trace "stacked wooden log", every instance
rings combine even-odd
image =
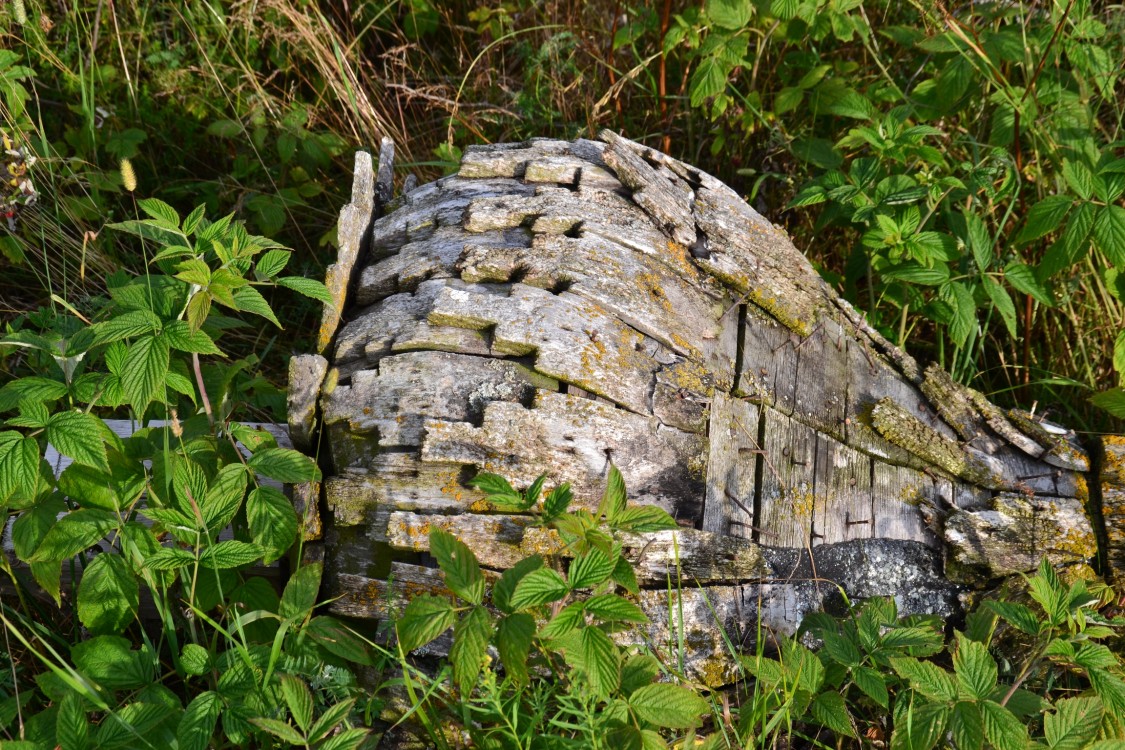
[[[496,571],[554,543],[525,515],[498,512],[467,481],[479,471],[499,473],[524,486],[541,473],[573,484],[579,503],[595,508],[611,462],[622,470],[631,502],[658,505],[676,517],[680,530],[630,539],[657,649],[688,643],[688,670],[710,685],[734,676],[727,642],[746,647],[765,629],[792,631],[805,613],[847,597],[895,596],[902,612],[954,613],[963,592],[1035,566],[1042,555],[1061,566],[1083,566],[1098,555],[1095,528],[1087,516],[1089,460],[1072,434],[1025,412],[1003,410],[934,367],[923,370],[832,291],[785,235],[719,181],[697,169],[607,131],[596,140],[545,141],[467,148],[458,173],[390,199],[391,148],[385,143],[377,178],[365,153],[358,156],[352,203],[340,215],[340,258],[328,276],[338,304],[325,315],[320,354],[294,358],[290,402],[293,438],[313,450],[317,434],[328,465],[322,491],[323,541],[337,613],[381,618],[405,596],[440,586],[440,577],[424,562],[430,528],[447,528],[471,546],[484,566]],[[1114,562],[1124,559],[1122,540],[1110,535]]]

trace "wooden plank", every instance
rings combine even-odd
[[[518,144],[480,145],[469,146],[464,150],[458,176],[464,178],[500,177],[519,178],[524,177],[528,162],[549,156],[564,154],[570,150],[570,142],[544,139],[535,139]]]
[[[771,408],[763,407],[762,416],[764,422],[763,461],[764,465],[760,481],[760,500],[761,516],[757,524],[761,543],[769,546],[802,548],[810,545],[815,504],[814,486],[817,436],[813,429]]]
[[[663,426],[654,417],[645,417],[601,402],[560,393],[539,392],[531,409],[515,404],[497,401],[486,405],[481,427],[466,423],[427,421],[422,450],[422,461],[455,462],[499,474],[526,485],[545,472],[551,482],[571,481],[576,497],[574,506],[595,509],[603,492],[610,461],[622,472],[632,501],[662,507],[687,526],[695,527],[701,517],[704,488],[702,481],[706,441],[703,437]]]
[[[370,154],[358,150],[355,155],[351,201],[341,210],[337,231],[338,248],[336,261],[326,269],[325,284],[333,299],[333,304],[324,306],[319,330],[317,336],[317,353],[325,354],[331,345],[341,322],[341,316],[345,308],[354,268],[364,246],[368,230],[374,217],[374,177]]]
[[[711,408],[708,433],[709,449],[706,496],[702,526],[704,531],[748,539],[752,537],[754,528],[755,482],[760,448],[758,444],[759,408],[748,401],[716,393]]]
[[[742,366],[738,383],[738,395],[744,395],[761,404],[769,406],[786,415],[792,414],[796,404],[798,365],[798,347],[801,342],[800,337],[774,320],[752,305],[747,305],[742,335]]]
[[[603,130],[598,136],[609,144],[602,156],[623,183],[633,191],[632,200],[642,207],[673,240],[683,246],[690,247],[696,243],[697,235],[691,207],[694,193],[684,184],[679,182],[671,172],[661,174],[643,159],[635,148],[637,144],[622,138],[611,131]]]
[[[854,450],[826,435],[818,433],[816,440],[816,471],[814,481],[814,500],[811,541],[815,546],[874,536],[874,521],[872,517],[872,470],[870,457]]]
[[[891,539],[917,541],[932,546],[937,546],[938,539],[926,521],[926,513],[935,517],[952,504],[952,484],[947,480],[933,478],[910,468],[891,465],[875,459],[873,465],[871,517],[873,522],[871,536],[881,539]]]
[[[1103,436],[1099,464],[1099,476],[1094,480],[1100,483],[1101,508],[1107,544],[1106,556],[1114,581],[1120,581],[1125,575],[1125,436]]]

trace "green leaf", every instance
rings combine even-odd
[[[641,719],[656,726],[677,729],[689,729],[702,723],[701,716],[709,712],[709,704],[702,697],[685,687],[664,683],[646,684],[636,689],[629,698],[629,705]]]
[[[350,662],[373,667],[374,663],[371,651],[364,639],[338,620],[328,616],[319,616],[311,618],[303,632],[326,651]]]
[[[504,616],[498,624],[496,643],[501,661],[507,673],[519,687],[528,685],[529,677],[527,660],[536,630],[534,618],[524,612]]]
[[[962,695],[977,700],[981,700],[991,695],[996,685],[998,671],[997,666],[984,644],[965,638],[961,633],[957,633],[957,647],[953,659],[955,673]]]
[[[1088,399],[1090,403],[1106,411],[1112,415],[1119,418],[1125,418],[1125,388],[1118,387],[1096,394]]]
[[[273,249],[262,254],[257,261],[255,267],[257,272],[263,277],[268,278],[272,278],[284,270],[289,261],[292,254],[289,250]]]
[[[1093,175],[1087,166],[1081,162],[1064,159],[1061,171],[1064,179],[1071,190],[1084,200],[1088,200],[1093,197],[1094,187],[1094,179]]]
[[[594,588],[609,579],[615,567],[616,559],[607,555],[599,548],[593,547],[584,554],[576,556],[569,566],[568,575],[571,588],[575,590],[585,588]]]
[[[1095,220],[1093,232],[1095,243],[1113,265],[1119,268],[1125,267],[1125,209],[1117,205],[1109,205],[1103,207],[1098,213]]]
[[[839,693],[831,691],[817,695],[810,705],[810,711],[815,721],[839,735],[855,738],[855,734],[846,705],[843,698]]]
[[[101,635],[74,645],[71,649],[71,656],[75,665],[83,674],[106,688],[113,690],[139,689],[152,682],[154,670],[153,656],[147,647],[133,651],[129,640],[119,636]]]
[[[943,284],[949,281],[950,275],[948,266],[939,263],[932,266],[925,266],[914,262],[910,262],[905,264],[884,270],[880,275],[886,280],[894,280],[929,286],[935,286]]]
[[[1011,625],[1029,635],[1038,635],[1040,631],[1040,624],[1038,619],[1029,607],[1020,603],[1003,601],[986,600],[984,604]]]
[[[246,503],[247,520],[253,541],[265,551],[262,562],[269,564],[278,559],[290,549],[297,539],[298,519],[292,503],[283,493],[272,487],[261,486],[251,492]]]
[[[742,0],[707,0],[705,7],[707,16],[714,25],[720,28],[735,31],[743,29],[751,21],[753,5]]]
[[[99,725],[94,737],[94,745],[101,750],[116,750],[123,747],[132,750],[145,741],[145,737],[151,737],[160,726],[178,714],[178,705],[175,711],[170,711],[168,704],[134,702],[117,709]]]
[[[431,642],[454,625],[455,609],[447,598],[424,594],[416,597],[409,602],[395,625],[399,643],[404,653],[408,653]]]
[[[107,224],[106,228],[131,234],[153,242],[161,246],[183,245],[187,243],[186,238],[182,232],[169,228],[165,224],[152,220],[128,220],[121,222]]]
[[[321,477],[320,470],[312,459],[295,450],[282,448],[267,448],[252,455],[248,461],[249,466],[263,476],[288,484],[297,484],[310,481],[319,481]]]
[[[368,736],[368,730],[360,728],[346,729],[326,740],[318,746],[318,750],[357,750],[364,742]]]
[[[982,750],[984,741],[984,730],[980,712],[975,703],[962,701],[955,704],[950,721],[950,728],[958,750]]]
[[[283,592],[278,611],[281,617],[285,619],[304,619],[312,610],[316,603],[319,593],[323,569],[323,563],[303,564],[294,572],[287,583]]]
[[[194,555],[187,550],[176,548],[163,548],[147,557],[144,562],[144,567],[149,570],[158,571],[175,570],[183,566],[195,563],[196,559]]]
[[[201,566],[222,570],[237,568],[250,564],[261,558],[263,553],[262,549],[256,545],[235,540],[227,540],[208,547],[199,555],[199,562]]]
[[[248,475],[245,467],[240,463],[224,465],[210,482],[206,490],[198,500],[201,514],[206,527],[213,535],[230,524],[242,503],[248,481]]]
[[[217,347],[209,335],[201,330],[192,330],[188,323],[184,321],[173,321],[165,327],[162,336],[170,347],[179,351],[208,355],[217,355],[222,356],[223,352]]]
[[[1106,710],[1112,714],[1118,716],[1125,714],[1125,681],[1105,669],[1091,669],[1088,673],[1088,678],[1097,695],[1101,699]]]
[[[915,693],[909,692],[896,700],[894,715],[894,730],[891,737],[890,750],[931,750],[945,732],[950,710],[947,705],[930,703],[920,700]]]
[[[268,303],[257,290],[250,286],[241,286],[233,291],[233,300],[235,309],[260,316],[271,322],[278,328],[282,328]]]
[[[1015,238],[1015,244],[1027,244],[1049,233],[1054,232],[1061,228],[1062,224],[1074,201],[1072,197],[1067,195],[1054,195],[1046,198],[1033,206],[1028,213],[1024,224]]]
[[[353,698],[333,705],[327,708],[317,720],[308,733],[308,739],[313,742],[321,740],[330,733],[333,729],[347,718],[355,704],[356,700]]]
[[[706,101],[723,93],[727,86],[729,66],[717,56],[711,55],[701,58],[691,76],[689,86],[689,94],[691,106],[697,108],[702,106]]]
[[[1018,336],[1016,307],[1006,289],[989,276],[983,274],[980,278],[982,285],[994,307],[999,313],[1010,336],[1014,339]]]
[[[573,647],[567,648],[566,659],[570,664],[584,673],[594,694],[605,699],[619,687],[621,670],[620,655],[618,648],[603,631],[596,627],[583,627],[580,632]]]
[[[289,744],[293,746],[307,746],[304,737],[288,724],[282,721],[269,718],[262,717],[258,718],[250,718],[250,723]]]
[[[281,693],[294,721],[303,733],[307,733],[312,725],[314,707],[312,694],[303,680],[295,676],[286,674],[279,677]]]
[[[180,218],[176,210],[166,203],[158,199],[152,198],[148,198],[137,201],[138,207],[147,215],[161,224],[171,229],[179,229]]]
[[[283,277],[276,279],[276,283],[300,294],[334,307],[335,301],[328,289],[322,282],[302,277]]]
[[[982,700],[978,704],[981,714],[985,736],[990,744],[998,750],[1026,750],[1028,742],[1027,726],[1006,708],[990,700]]]
[[[78,589],[77,602],[79,619],[92,633],[119,633],[135,618],[139,609],[139,591],[136,578],[120,555],[104,552],[96,556],[83,573]]]
[[[492,622],[488,612],[483,606],[475,606],[454,625],[453,643],[449,655],[455,677],[463,696],[468,696],[476,682],[481,670],[486,655],[489,639],[492,633]]]
[[[147,309],[127,311],[104,322],[96,324],[93,328],[95,335],[94,341],[97,346],[128,338],[133,338],[158,333],[164,325],[158,315]]]
[[[1038,280],[1046,281],[1060,271],[1071,267],[1083,259],[1089,251],[1089,238],[1094,226],[1096,215],[1096,205],[1089,202],[1081,202],[1074,210],[1061,234],[1044,255],[1036,271]]]
[[[547,496],[543,502],[542,510],[544,522],[552,521],[565,513],[570,503],[573,498],[573,494],[569,483],[565,482],[556,486]]]
[[[570,593],[570,587],[560,574],[550,568],[539,568],[524,575],[517,585],[510,599],[509,606],[514,610],[519,610],[561,600]]]
[[[1061,699],[1056,705],[1056,712],[1046,714],[1044,718],[1044,733],[1051,750],[1082,750],[1097,734],[1103,718],[1103,703],[1096,697]]]
[[[129,345],[120,375],[120,383],[126,399],[139,418],[152,400],[163,397],[165,375],[168,371],[170,354],[167,342],[159,337],[145,337]]]
[[[946,672],[934,664],[909,657],[899,657],[890,659],[892,668],[901,677],[907,680],[914,689],[931,700],[945,702],[951,702],[957,699],[957,691],[952,677]]]
[[[644,505],[630,507],[621,512],[617,517],[613,524],[616,529],[633,533],[647,533],[668,530],[674,530],[678,528],[674,519],[664,510],[656,506]]]
[[[521,560],[503,573],[492,589],[492,602],[501,612],[510,613],[514,611],[511,605],[511,596],[521,579],[532,571],[543,567],[543,559],[537,554]]]
[[[617,516],[626,508],[627,499],[625,485],[622,475],[615,465],[611,464],[607,481],[607,485],[597,512],[598,517],[603,516],[612,523]]]
[[[599,618],[605,622],[621,622],[644,623],[648,622],[648,618],[638,606],[615,594],[603,594],[591,597],[584,602],[586,612]]]
[[[1048,307],[1053,306],[1053,302],[1050,296],[1038,282],[1033,271],[1025,264],[1013,261],[1004,268],[1004,277],[1010,285],[1018,291],[1031,296]]]
[[[940,292],[941,299],[947,303],[953,311],[953,318],[949,326],[949,333],[955,345],[963,348],[975,335],[977,326],[976,303],[971,290],[965,284],[958,282],[952,282],[941,287]]]
[[[208,264],[200,258],[192,257],[175,265],[175,278],[201,288],[206,288],[210,286],[212,279],[212,273]]]
[[[100,510],[82,509],[66,514],[47,533],[33,555],[29,558],[29,562],[53,562],[65,560],[101,541],[109,531],[118,525],[118,519],[115,514]]]
[[[18,431],[0,433],[0,502],[6,499],[17,490],[30,499],[34,494],[39,481],[40,455],[38,443],[33,437],[23,437]]]
[[[188,675],[199,676],[207,672],[211,667],[211,657],[209,652],[199,644],[189,643],[182,648],[180,659],[181,664]]]
[[[55,724],[55,734],[58,750],[85,750],[88,746],[90,730],[89,722],[82,704],[82,699],[77,692],[72,691],[65,694],[59,704],[58,712]]]
[[[78,463],[109,470],[102,421],[93,415],[76,411],[68,411],[52,414],[47,427],[47,439],[59,452],[72,458]]]
[[[639,593],[639,587],[632,563],[622,555],[619,555],[616,562],[612,577],[615,583],[623,588],[628,592],[634,594]]]
[[[860,666],[852,668],[852,676],[857,687],[877,704],[885,709],[889,707],[889,697],[885,679],[879,671],[865,666]]]
[[[483,601],[485,582],[478,561],[469,547],[444,530],[434,528],[429,535],[430,552],[434,557],[443,572],[446,585],[459,597],[474,605],[480,605]]]

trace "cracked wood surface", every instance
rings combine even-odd
[[[611,461],[623,472],[631,502],[665,507],[681,525],[680,542],[724,626],[741,628],[767,609],[779,629],[794,629],[802,614],[825,600],[796,580],[735,586],[731,550],[758,550],[779,579],[809,556],[814,579],[822,558],[845,591],[897,596],[916,611],[953,612],[958,583],[974,584],[1016,570],[1040,553],[1058,564],[1080,565],[1096,555],[1093,527],[1083,512],[1088,459],[1071,434],[1026,412],[1002,410],[932,367],[923,374],[912,358],[888,342],[826,284],[786,236],[717,179],[644,146],[606,132],[596,140],[544,140],[466,148],[459,173],[393,198],[362,241],[371,249],[353,271],[355,285],[319,397],[332,469],[324,481],[330,583],[341,593],[392,557],[422,554],[429,523],[446,525],[498,569],[514,561],[538,533],[519,517],[499,514],[467,482],[476,471],[496,471],[522,487],[544,472],[549,484],[572,481],[578,506],[596,508]],[[669,543],[650,545],[647,569],[671,571]],[[1125,544],[1113,537],[1110,555],[1120,566]],[[354,211],[342,217],[341,229],[364,224]],[[844,563],[871,573],[868,579],[851,575]],[[910,562],[902,576],[890,571],[902,559]],[[366,189],[357,177],[360,209]]]

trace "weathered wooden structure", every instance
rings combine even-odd
[[[336,613],[381,618],[399,595],[440,586],[440,576],[423,562],[429,528],[445,527],[471,545],[484,565],[497,571],[556,542],[523,516],[495,512],[467,482],[479,470],[501,473],[519,486],[541,473],[573,483],[580,502],[597,505],[611,460],[625,476],[631,502],[661,505],[679,521],[681,530],[632,539],[655,646],[676,644],[681,613],[691,672],[713,685],[732,677],[724,636],[737,645],[751,642],[760,626],[791,631],[805,612],[848,596],[895,595],[902,611],[952,613],[963,591],[1033,567],[1044,554],[1059,565],[1083,565],[1097,557],[1102,495],[1115,498],[1103,515],[1116,519],[1125,475],[1090,482],[1090,460],[1069,433],[1021,411],[1004,411],[933,367],[923,370],[832,291],[785,235],[716,178],[608,131],[597,140],[541,141],[467,149],[458,173],[391,198],[392,146],[385,141],[377,174],[367,154],[358,154],[352,203],[340,215],[340,258],[327,277],[340,304],[326,312],[318,354],[293,359],[290,404],[293,441],[319,453],[327,471],[310,537],[322,539]],[[1125,539],[1115,530],[1100,535],[1111,562],[1125,564]]]

